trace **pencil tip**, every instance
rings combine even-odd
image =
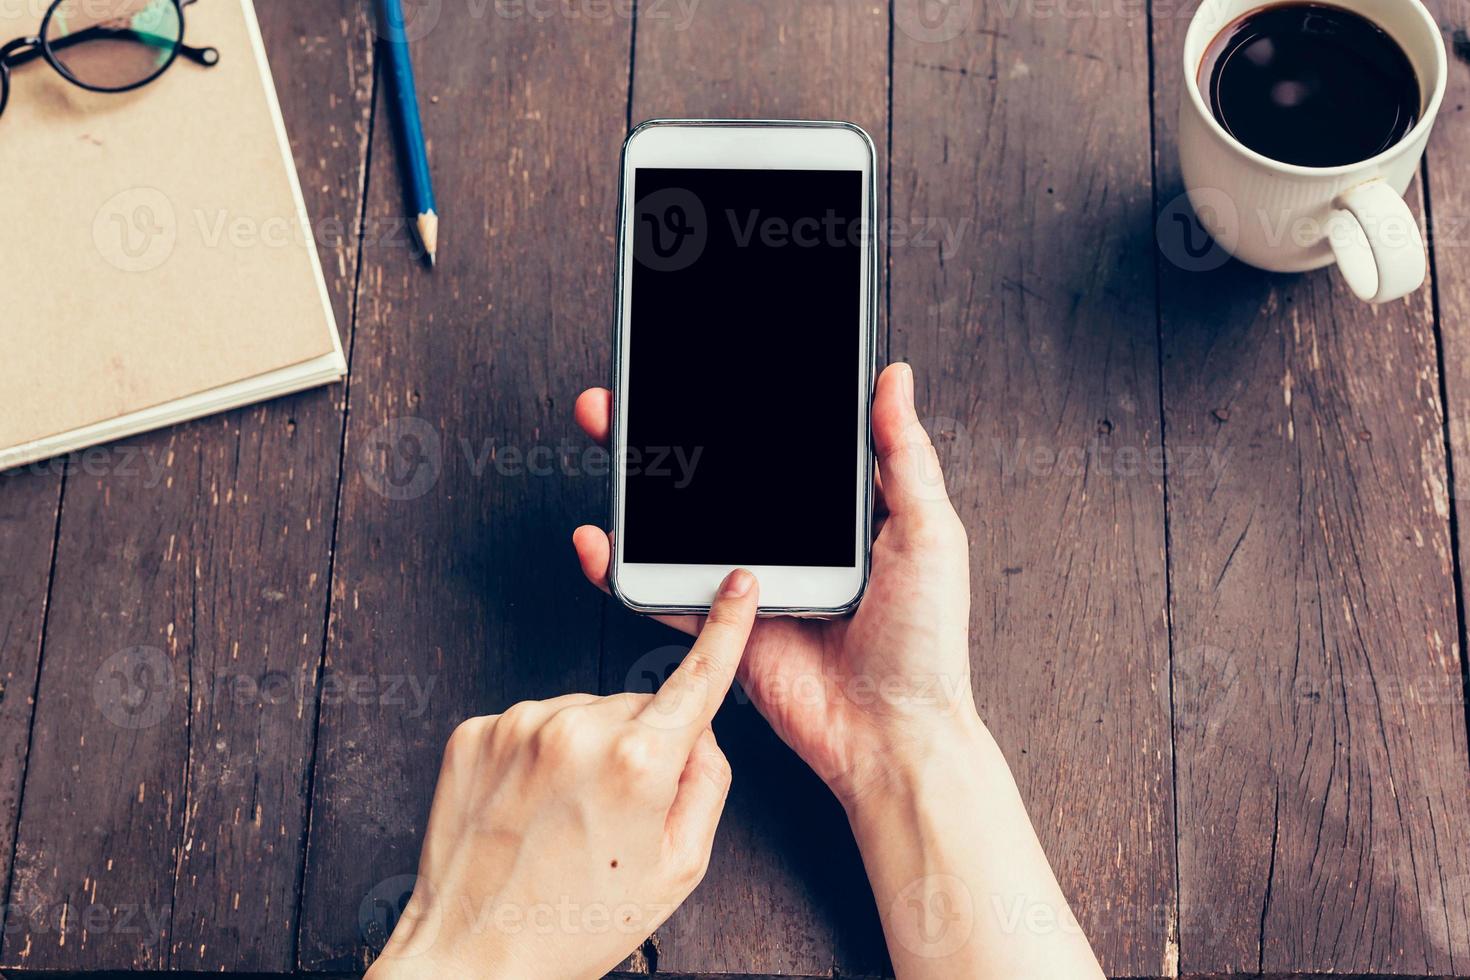
[[[427,254],[431,268],[436,265],[438,230],[439,220],[437,214],[432,210],[419,215],[417,221],[417,227],[420,239]]]

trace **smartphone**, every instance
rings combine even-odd
[[[875,151],[868,134],[850,123],[764,120],[651,120],[630,134],[622,151],[614,373],[611,590],[622,603],[639,612],[706,612],[721,580],[739,566],[758,575],[762,613],[835,617],[856,607],[866,585],[871,541],[872,457],[870,438],[877,272],[875,239]]]

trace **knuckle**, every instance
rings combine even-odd
[[[928,432],[919,420],[916,419],[903,424],[892,441],[879,452],[880,459],[900,466],[907,464],[922,463],[928,453],[933,452],[933,446]]]
[[[727,792],[733,783],[733,770],[727,757],[721,752],[710,761],[710,778]]]
[[[722,628],[730,630],[738,626],[744,619],[746,615],[743,609],[746,599],[737,599],[729,601],[717,601],[711,608],[706,621],[706,632],[711,628]]]
[[[459,723],[451,733],[446,745],[446,756],[466,754],[476,749],[496,723],[493,716],[471,717]]]
[[[512,705],[500,715],[495,725],[496,734],[514,740],[520,740],[529,736],[536,727],[536,721],[540,706],[535,702],[523,701]]]
[[[911,443],[907,452],[911,465],[910,481],[913,485],[913,490],[923,498],[931,500],[945,498],[946,494],[944,470],[936,448],[928,439],[926,433],[922,442],[915,441]]]
[[[921,420],[914,419],[906,425],[903,432],[903,442],[912,451],[916,451],[920,458],[925,458],[932,455],[937,459],[931,437]]]
[[[710,862],[710,851],[703,849],[689,849],[678,858],[674,871],[674,876],[679,887],[691,891],[701,883],[707,874]]]
[[[584,714],[575,708],[566,708],[556,714],[537,730],[533,736],[533,743],[538,751],[560,758],[575,757],[581,753],[586,743],[586,719]]]
[[[653,693],[630,691],[609,696],[620,700],[630,713],[636,713],[647,707],[654,697]]]
[[[504,729],[511,728],[523,723],[529,707],[527,702],[516,702],[501,712],[496,723],[498,728]]]
[[[696,651],[687,658],[681,669],[687,677],[705,684],[712,682],[720,675],[716,659],[706,651]],[[721,639],[717,632],[713,638],[717,641]]]
[[[644,777],[658,772],[661,767],[660,762],[659,742],[648,733],[641,731],[633,731],[618,736],[612,746],[612,764],[621,775],[632,777]]]

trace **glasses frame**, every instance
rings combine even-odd
[[[169,70],[181,55],[204,67],[213,67],[219,63],[219,53],[214,47],[196,48],[185,44],[186,27],[184,8],[193,4],[197,0],[170,0],[178,19],[179,31],[167,60],[150,75],[129,85],[112,87],[92,85],[77,77],[58,56],[52,41],[48,40],[49,28],[56,13],[69,0],[53,0],[42,20],[38,34],[19,38],[0,46],[0,116],[4,113],[10,94],[10,70],[42,58],[68,82],[87,91],[112,94],[129,92],[151,84]],[[86,43],[74,39],[71,43]],[[80,38],[77,34],[68,38]]]

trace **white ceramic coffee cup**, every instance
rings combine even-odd
[[[1423,104],[1419,121],[1397,144],[1364,161],[1334,167],[1306,167],[1279,162],[1254,151],[1233,138],[1214,117],[1198,83],[1199,67],[1209,45],[1219,32],[1247,12],[1266,6],[1259,0],[1204,0],[1190,24],[1183,49],[1187,93],[1182,103],[1179,138],[1182,173],[1190,202],[1204,227],[1223,249],[1248,264],[1271,271],[1300,272],[1336,263],[1353,293],[1375,304],[1408,295],[1424,282],[1427,265],[1423,240],[1403,195],[1417,170],[1446,88],[1447,61],[1444,43],[1434,19],[1418,0],[1317,0],[1358,13],[1384,29],[1406,53],[1419,80]]]

